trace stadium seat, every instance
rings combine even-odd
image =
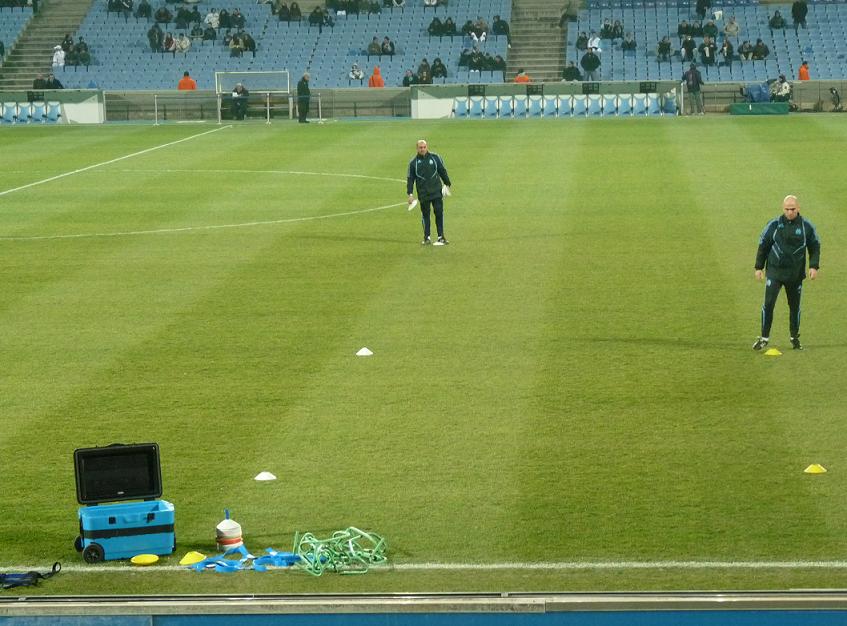
[[[574,95],[572,98],[572,115],[575,117],[584,117],[587,115],[588,105],[588,97],[585,95]]]
[[[482,96],[471,96],[469,100],[467,117],[472,118],[481,119],[483,116],[483,106],[484,104]]]
[[[571,116],[572,112],[572,96],[559,96],[557,100],[558,118],[567,118]]]
[[[634,94],[632,97],[632,114],[638,116],[643,116],[647,115],[647,94]]]
[[[554,96],[545,96],[543,100],[543,117],[557,117],[558,107],[558,98]]]
[[[512,96],[500,96],[498,100],[499,100],[499,119],[511,118],[513,114],[513,100]]]
[[[484,116],[487,118],[498,118],[498,97],[486,97],[484,105]]]
[[[633,110],[632,105],[632,94],[618,94],[617,99],[618,115],[624,115],[628,116],[632,115]]]
[[[514,96],[514,106],[513,110],[515,118],[525,118],[527,115],[527,96]]]
[[[31,121],[34,123],[44,123],[46,114],[46,104],[42,101],[32,102],[31,117]]]
[[[543,113],[543,105],[542,96],[538,95],[532,95],[528,97],[528,117],[533,117],[538,118],[542,117]]]
[[[463,118],[467,117],[468,113],[468,101],[467,97],[456,97],[454,99],[452,113],[453,117],[458,118]]]
[[[5,124],[14,124],[15,122],[17,110],[16,109],[17,105],[13,102],[6,102],[2,104],[2,118],[0,118],[0,121]]]
[[[17,121],[19,123],[27,123],[30,121],[31,111],[31,104],[28,102],[18,102]]]
[[[602,96],[597,94],[592,94],[587,96],[587,115],[590,117],[600,117],[603,113]]]
[[[666,115],[677,115],[678,111],[677,100],[676,94],[673,92],[667,92],[664,97],[664,102],[662,108],[663,113]]]
[[[617,113],[617,96],[612,94],[602,96],[602,112],[603,116],[615,116]]]
[[[660,100],[658,94],[652,93],[647,94],[647,114],[651,116],[662,116],[662,110]]]

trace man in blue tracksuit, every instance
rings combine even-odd
[[[442,159],[439,155],[428,151],[428,146],[426,140],[418,140],[417,145],[417,154],[409,163],[407,179],[408,202],[410,206],[414,200],[413,187],[417,185],[417,192],[421,210],[424,233],[422,244],[426,245],[431,243],[430,234],[430,210],[434,210],[438,237],[435,245],[444,245],[448,243],[444,234],[443,213],[442,182],[449,188],[451,183]]]
[[[761,350],[768,345],[775,303],[781,287],[785,288],[789,309],[790,340],[794,350],[803,350],[799,340],[800,310],[802,283],[806,276],[806,254],[808,250],[809,278],[813,280],[817,277],[820,259],[820,243],[814,225],[800,215],[796,195],[787,195],[783,202],[783,214],[767,223],[761,235],[755,263],[755,276],[760,281],[766,276],[765,300],[762,309],[761,334],[753,345],[753,350]]]

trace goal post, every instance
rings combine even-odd
[[[218,122],[222,123],[222,109],[224,102],[228,100],[237,85],[241,83],[250,94],[262,96],[262,104],[265,111],[266,123],[270,124],[271,112],[275,105],[281,98],[286,102],[290,101],[291,92],[290,81],[290,74],[288,70],[275,70],[271,71],[214,71],[215,92],[218,102]]]

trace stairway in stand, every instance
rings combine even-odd
[[[3,65],[0,69],[0,91],[19,91],[31,89],[33,81],[38,74],[46,74],[52,71],[51,67],[53,47],[62,41],[66,33],[74,34],[92,5],[93,0],[50,0],[39,4],[39,10],[8,54]],[[62,71],[55,73],[61,83]]]
[[[510,82],[522,67],[534,82],[561,80],[564,60],[564,43],[565,33],[559,26],[559,21],[566,3],[561,0],[514,0],[510,28],[512,36],[512,47],[509,52],[506,80]]]

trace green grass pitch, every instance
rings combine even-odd
[[[26,593],[149,593],[832,588],[847,585],[844,566],[812,567],[801,562],[842,561],[847,555],[847,479],[845,418],[845,178],[839,157],[847,136],[846,118],[821,114],[777,119],[732,118],[497,122],[384,122],[222,127],[185,125],[5,129],[0,134],[0,510],[1,566],[85,565],[72,546],[77,532],[72,453],[78,447],[154,440],[161,446],[165,497],[177,506],[177,553],[160,563],[174,565],[188,549],[214,554],[214,528],[227,506],[242,525],[250,550],[290,549],[295,531],[323,533],[353,525],[385,535],[394,565],[438,564],[437,569],[385,568],[360,577],[279,572],[223,575],[175,570],[111,571],[113,562],[67,572]],[[822,272],[804,286],[802,354],[789,350],[785,296],[780,296],[772,338],[784,355],[774,359],[752,352],[764,287],[752,277],[758,234],[792,192],[822,237]],[[422,247],[419,215],[405,210],[405,170],[419,137],[444,157],[455,187],[446,209],[447,248]],[[750,562],[735,568],[628,566],[627,562]],[[585,563],[585,568],[532,569],[520,564]],[[503,569],[450,569],[456,563],[501,564]],[[823,476],[802,473],[810,462],[829,468]],[[280,477],[270,484],[252,480],[263,469]],[[770,562],[798,563],[791,567],[759,567]],[[353,356],[366,345],[374,357]]]

